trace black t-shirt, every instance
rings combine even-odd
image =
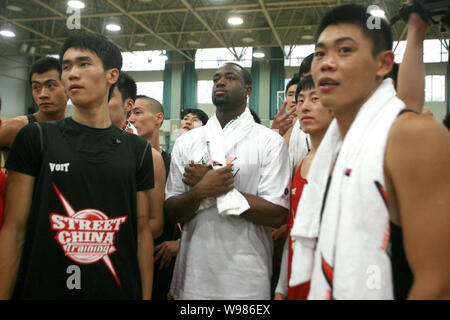
[[[143,139],[120,130],[113,125],[106,129],[90,128],[67,118],[59,121],[29,124],[20,130],[13,144],[6,163],[7,169],[36,177],[31,208],[27,222],[27,232],[13,298],[33,299],[141,299],[141,284],[137,253],[137,192],[154,188],[153,162],[150,145]]]

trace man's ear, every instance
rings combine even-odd
[[[117,82],[119,77],[119,70],[116,68],[112,68],[108,70],[107,71],[107,80],[110,85],[111,85]]]
[[[380,52],[377,57],[377,69],[376,76],[382,79],[391,72],[392,69],[394,64],[394,53],[390,50],[386,50],[381,52]]]
[[[245,88],[246,92],[246,95],[249,96],[251,95],[252,90],[252,86],[246,86],[246,90]]]
[[[155,115],[158,120],[158,125],[161,126],[162,122],[163,124],[164,118],[164,114],[161,112],[160,112]]]
[[[127,98],[129,99],[126,99],[124,109],[124,113],[127,114],[133,109],[135,103],[136,102],[131,99],[131,98]]]

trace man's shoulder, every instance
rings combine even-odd
[[[198,141],[202,139],[204,137],[204,133],[205,127],[203,126],[188,131],[185,133],[181,135],[176,139],[176,143],[180,146],[184,146],[188,147],[194,144]]]
[[[27,120],[26,116],[19,116],[14,118],[6,120],[3,120],[1,125],[1,129],[10,130],[14,130],[18,131],[22,128],[28,124],[28,118]]]
[[[422,153],[436,145],[442,149],[448,146],[450,141],[450,136],[448,130],[438,120],[431,116],[411,112],[407,112],[399,116],[394,122],[389,132],[387,148],[388,154],[401,156],[403,154],[411,154]]]
[[[282,136],[276,131],[265,126],[264,125],[255,123],[254,127],[253,128],[253,133],[255,137],[256,137],[260,140],[265,141],[268,143],[286,143]]]

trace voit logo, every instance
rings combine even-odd
[[[115,236],[127,218],[126,216],[110,219],[105,214],[98,210],[92,209],[86,209],[76,212],[54,184],[53,186],[66,211],[67,216],[62,215],[55,213],[50,214],[50,221],[52,230],[58,231],[55,238],[62,248],[67,256],[74,261],[83,264],[88,264],[95,263],[101,260],[105,263],[120,287],[121,285],[109,255],[117,251],[114,245]]]

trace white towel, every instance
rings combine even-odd
[[[220,123],[215,115],[209,119],[204,128],[205,136],[205,140],[209,147],[211,158],[213,169],[218,169],[226,166],[226,155],[231,154],[233,149],[240,141],[246,137],[255,123],[250,111],[247,107],[244,112],[238,117],[229,122],[222,130]],[[205,209],[216,204],[219,214],[224,216],[231,215],[239,215],[250,208],[248,202],[245,198],[236,188],[223,195],[217,197],[216,201],[210,198],[204,200],[200,206],[199,210]]]
[[[291,236],[296,239],[294,251],[291,285],[306,278],[311,278],[311,287],[308,299],[393,299],[393,289],[390,259],[386,250],[386,241],[389,237],[389,214],[381,188],[385,189],[384,172],[384,156],[389,131],[398,114],[405,104],[397,98],[391,79],[386,79],[377,89],[365,104],[361,107],[341,145],[339,132],[336,120],[332,122],[316,153],[298,209]],[[320,214],[328,177],[331,169],[333,172],[321,221]],[[310,247],[319,238],[313,255]],[[335,169],[332,169],[336,157]]]

